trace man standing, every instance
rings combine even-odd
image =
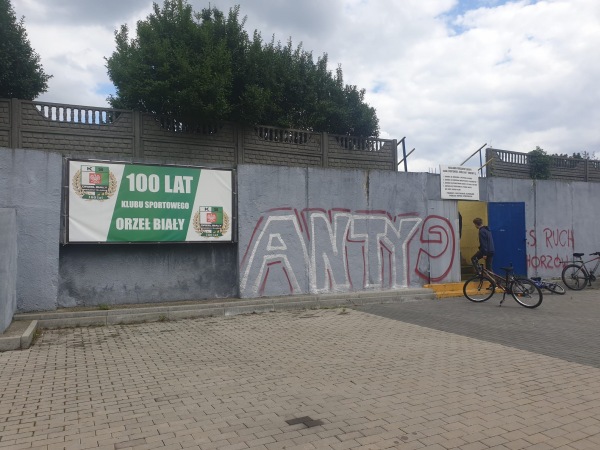
[[[488,227],[483,225],[483,220],[480,218],[475,218],[473,222],[479,233],[479,249],[476,254],[472,256],[472,261],[475,265],[479,259],[484,259],[486,269],[492,271],[492,263],[495,250],[493,238],[491,232]]]

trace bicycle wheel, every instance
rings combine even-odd
[[[476,276],[466,281],[463,287],[464,296],[471,301],[476,302],[482,302],[487,300],[493,296],[496,286],[493,280],[484,275],[476,275]]]
[[[556,294],[563,295],[566,293],[565,289],[561,285],[554,283],[546,283],[545,288],[551,292],[552,292]]]
[[[523,306],[529,308],[536,308],[542,303],[543,295],[539,287],[531,280],[524,278],[515,278],[510,285],[509,289],[514,299]]]
[[[573,290],[581,290],[587,285],[588,279],[587,275],[580,264],[569,264],[563,268],[561,278],[566,287]]]

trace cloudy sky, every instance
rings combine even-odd
[[[406,138],[407,151],[417,149],[408,159],[408,171],[435,171],[442,164],[460,164],[483,144],[502,149],[527,152],[539,146],[551,154],[586,151],[600,155],[600,1],[595,0],[261,0],[210,0],[211,5],[225,11],[236,4],[241,5],[241,16],[247,16],[246,31],[259,30],[264,38],[299,43],[316,58],[327,52],[331,71],[341,64],[345,82],[366,89],[366,102],[377,109],[382,138]],[[39,53],[46,73],[52,74],[48,92],[40,96],[40,101],[105,107],[107,94],[115,92],[106,72],[105,60],[114,50],[114,29],[127,22],[134,31],[136,21],[147,16],[153,6],[150,0],[12,0],[16,15],[25,17],[25,24],[32,47]],[[209,1],[189,0],[197,12],[208,6]],[[465,165],[478,166],[480,158],[474,157]]]

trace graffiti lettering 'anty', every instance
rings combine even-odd
[[[409,254],[408,247],[412,239],[418,236],[421,242],[426,242],[429,249],[436,247],[433,252],[419,251],[414,272],[419,277],[427,276],[418,267],[421,259],[447,257],[449,266],[443,269],[442,277],[446,276],[452,264],[455,247],[454,232],[448,220],[437,216],[430,216],[425,221],[428,225],[426,233],[423,220],[414,213],[393,216],[385,211],[352,211],[345,209],[307,209],[300,212],[291,208],[277,208],[269,211],[258,220],[241,263],[241,291],[248,296],[262,296],[271,271],[277,269],[283,276],[290,293],[302,293],[301,280],[308,282],[310,293],[335,292],[368,289],[405,287],[408,283]],[[421,226],[421,234],[416,233]]]

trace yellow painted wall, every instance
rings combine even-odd
[[[466,267],[470,268],[471,264],[470,260],[471,256],[477,252],[479,246],[478,237],[478,230],[472,222],[474,218],[478,217],[482,218],[485,225],[488,225],[487,205],[485,202],[471,201],[458,201],[458,211],[462,216],[462,234],[460,242],[461,262],[461,267]]]

